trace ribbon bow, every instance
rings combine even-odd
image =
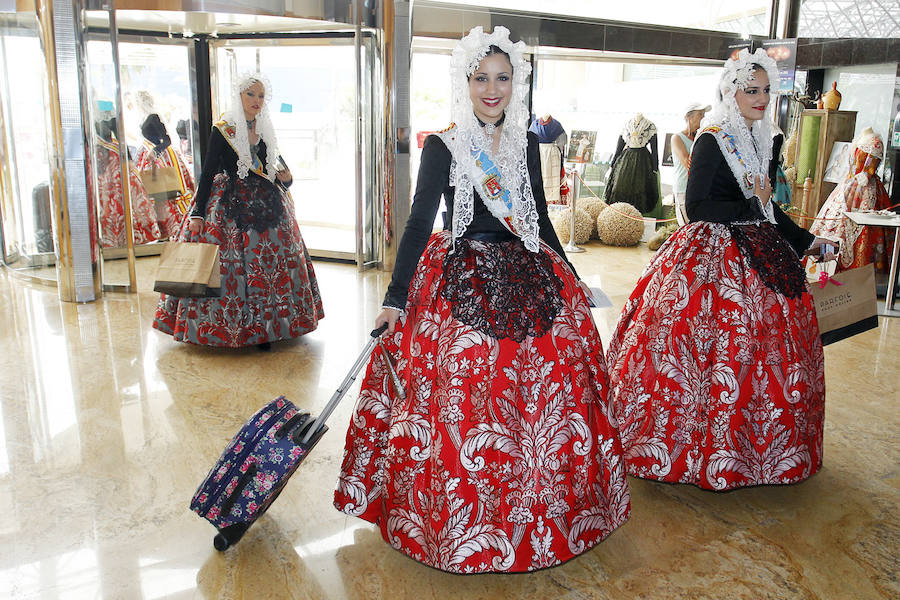
[[[829,282],[837,286],[841,286],[844,284],[833,278],[825,271],[821,271],[819,275],[818,284],[819,282],[819,288],[823,289]]]

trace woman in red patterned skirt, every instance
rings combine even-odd
[[[116,125],[114,119],[98,122],[97,155],[98,182],[100,202],[101,243],[104,248],[120,248],[126,246],[126,234],[124,211],[124,192],[121,180],[121,166],[118,143],[114,134]],[[148,196],[133,164],[129,163],[129,176],[134,244],[146,244],[159,240],[160,234],[153,202]]]
[[[298,337],[315,329],[324,315],[315,273],[296,221],[293,202],[287,190],[293,178],[278,153],[277,141],[267,107],[271,87],[262,75],[255,73],[241,76],[236,83],[232,108],[213,128],[203,162],[202,174],[189,218],[183,219],[178,240],[219,244],[220,251],[222,298],[181,298],[162,295],[153,326],[180,341],[201,345],[235,347],[256,345],[262,350],[269,350],[272,341]]]
[[[396,266],[376,325],[389,324],[385,345],[395,359],[406,394],[393,390],[382,355],[371,360],[349,430],[334,506],[378,525],[387,543],[416,560],[447,572],[468,573],[529,571],[557,565],[595,546],[628,518],[630,503],[619,439],[606,398],[608,383],[601,342],[590,314],[587,290],[568,263],[548,218],[537,137],[526,131],[529,64],[523,59],[523,42],[511,43],[507,29],[498,26],[488,35],[478,26],[461,40],[452,56],[453,117],[456,125],[426,140],[411,214],[398,250]],[[430,235],[442,194],[446,202],[449,230]]]
[[[815,473],[821,465],[825,391],[823,355],[815,312],[799,257],[806,253],[818,253],[825,241],[796,226],[770,199],[775,165],[772,152],[770,83],[779,81],[774,62],[761,49],[752,55],[745,50],[725,63],[716,106],[704,122],[693,148],[686,194],[686,207],[690,223],[680,228],[653,257],[625,306],[608,351],[612,399],[631,475],[668,482],[689,483],[714,491],[746,486],[796,483]]]

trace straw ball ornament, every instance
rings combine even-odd
[[[592,227],[591,238],[595,240],[598,236],[598,234],[596,225],[597,219],[602,211],[609,205],[602,200],[597,198],[589,198],[584,200],[579,200],[577,207],[586,211],[590,214],[592,222]]]
[[[576,208],[575,215],[575,244],[583,244],[588,242],[590,238],[593,226],[593,220],[588,212],[581,208]],[[552,213],[551,222],[557,235],[561,244],[565,244],[569,243],[570,226],[571,218],[571,209],[568,208]]]
[[[615,246],[633,246],[639,244],[644,232],[644,224],[641,213],[633,206],[627,203],[619,202],[609,206],[610,210],[603,210],[597,220],[598,235],[603,243]]]

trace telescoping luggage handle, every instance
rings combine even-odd
[[[306,445],[315,438],[318,432],[327,420],[355,379],[357,375],[375,346],[380,342],[380,337],[387,329],[386,323],[370,332],[371,338],[356,360],[349,372],[316,419],[306,428],[303,437],[299,440],[300,445]]]

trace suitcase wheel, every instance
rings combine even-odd
[[[213,541],[213,545],[216,550],[221,552],[227,549],[230,545],[230,543],[224,535],[220,533],[215,536]]]
[[[218,531],[220,532],[214,537],[213,544],[214,548],[221,552],[238,542],[250,527],[250,523],[236,523]]]

